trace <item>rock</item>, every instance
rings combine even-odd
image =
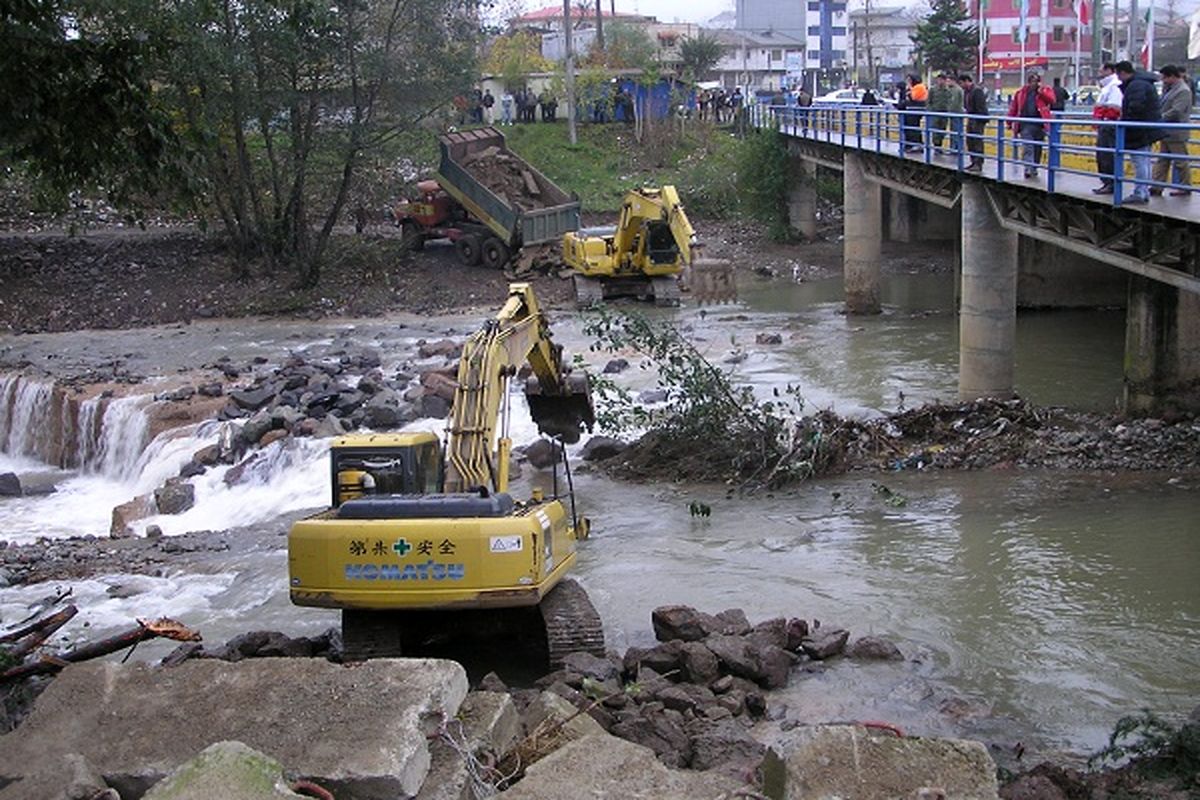
[[[778,689],[787,685],[793,663],[792,657],[783,649],[774,645],[757,646],[752,644],[752,651],[757,673],[754,678],[764,689]]]
[[[290,431],[300,422],[305,419],[305,415],[300,411],[290,405],[280,405],[271,411],[270,416],[271,422],[274,428],[283,429]]]
[[[46,763],[34,771],[26,771],[21,780],[9,786],[5,786],[3,775],[8,772],[7,765],[0,765],[0,797],[4,800],[101,800],[110,800],[110,796],[103,793],[109,789],[98,769],[78,753],[66,753],[59,763]]]
[[[900,650],[891,642],[880,637],[870,636],[865,636],[857,639],[846,649],[845,655],[850,658],[862,660],[903,660],[903,656]]]
[[[945,798],[970,798],[974,800],[995,800],[999,797],[995,765],[983,744],[974,741],[934,738],[897,737],[873,732],[860,726],[832,725],[795,729],[784,734],[764,760],[764,793],[787,800],[804,800],[836,796],[852,800],[890,800],[906,798],[933,797],[929,790],[940,791]]]
[[[221,449],[219,445],[215,444],[197,450],[193,455],[193,462],[208,467],[215,466],[221,462]]]
[[[181,467],[177,476],[181,479],[186,480],[203,474],[207,471],[206,467],[194,461],[189,461]]]
[[[620,668],[610,660],[584,652],[571,652],[563,660],[563,668],[580,675],[601,682],[619,680]]]
[[[605,436],[592,436],[581,449],[580,456],[584,461],[599,461],[614,457],[624,451],[629,445],[614,438]]]
[[[661,675],[679,669],[682,663],[682,649],[684,643],[678,640],[672,640],[648,649],[634,647],[627,650],[624,660],[625,671],[632,674],[636,673],[640,667],[650,668]]]
[[[168,401],[181,402],[189,400],[196,395],[197,391],[195,387],[189,385],[178,388],[165,394],[162,398]]]
[[[0,568],[0,589],[10,587],[13,583],[13,576],[11,572],[4,568]]]
[[[274,399],[275,391],[267,385],[255,388],[233,391],[229,393],[230,400],[239,408],[245,411],[257,411],[265,407]]]
[[[626,370],[629,366],[629,362],[623,358],[616,358],[607,362],[603,369],[603,374],[617,374]]]
[[[843,629],[817,629],[810,634],[808,638],[804,639],[801,646],[805,654],[816,660],[822,660],[834,657],[843,652],[850,633]]]
[[[224,393],[224,387],[219,383],[214,382],[200,385],[197,390],[201,396],[210,397],[221,397]]]
[[[680,711],[666,708],[660,704],[647,703],[635,710],[621,712],[611,728],[612,735],[651,749],[663,764],[674,767],[684,767],[691,761],[691,755],[689,738],[683,728],[684,716]]]
[[[750,643],[742,637],[719,635],[710,637],[705,643],[725,668],[733,675],[755,681],[759,675],[759,667]]]
[[[210,745],[194,758],[184,763],[145,794],[143,800],[208,800],[219,797],[225,800],[267,800],[304,797],[291,791],[284,778],[282,765],[274,759],[237,741],[222,741]]]
[[[103,765],[106,782],[124,797],[137,797],[183,762],[215,741],[236,740],[275,756],[295,774],[315,781],[338,797],[381,799],[416,795],[431,764],[426,735],[430,725],[455,716],[467,691],[466,674],[458,663],[428,659],[374,659],[349,669],[317,659],[255,659],[236,664],[201,658],[166,670],[145,664],[85,663],[70,665],[52,681],[22,725],[20,736],[0,736],[0,785],[60,762],[66,753],[78,753],[92,764]],[[15,785],[0,790],[0,800],[30,797]]]
[[[669,686],[655,692],[655,699],[660,702],[667,708],[682,712],[687,711],[693,711],[701,707],[712,705],[716,703],[716,696],[706,687],[688,683],[684,683]]]
[[[649,405],[666,402],[668,398],[668,392],[664,389],[657,389],[653,390],[646,390],[639,393],[637,397],[639,403]]]
[[[420,385],[426,395],[432,394],[440,397],[448,403],[452,403],[458,386],[456,374],[456,370],[435,370],[425,372],[420,375]]]
[[[520,733],[520,718],[511,697],[505,693],[472,692],[465,698],[450,732],[455,741],[483,763],[498,763],[514,746]],[[431,743],[431,765],[429,773],[416,800],[475,800],[467,765],[461,753],[439,737]]]
[[[159,539],[164,535],[161,527],[155,524],[151,524],[146,527],[145,532],[145,537],[148,539]]]
[[[440,357],[448,359],[456,359],[460,357],[462,352],[462,345],[446,338],[436,342],[426,343],[419,345],[417,353],[420,358],[425,359]]]
[[[10,472],[0,474],[0,497],[20,497],[23,493],[21,483],[17,475]]]
[[[287,438],[290,435],[286,429],[277,428],[266,432],[258,442],[259,446],[264,448],[280,440]]]
[[[755,342],[760,345],[778,345],[783,343],[782,335],[778,333],[769,333],[761,332],[756,335]]]
[[[451,407],[451,403],[438,395],[426,394],[418,402],[418,413],[420,417],[439,419],[443,419],[449,416]]]
[[[316,438],[328,438],[342,436],[347,432],[341,420],[336,417],[330,415],[325,417],[319,421],[312,435]]]
[[[700,642],[684,642],[681,648],[679,662],[683,679],[700,685],[707,686],[720,678],[720,666],[719,661],[709,648]]]
[[[773,646],[782,649],[786,649],[789,641],[788,636],[787,621],[783,618],[775,618],[758,623],[747,636],[757,646]]]
[[[753,628],[743,610],[734,608],[721,611],[714,616],[718,626],[708,632],[728,635],[745,635],[751,632]]]
[[[164,485],[155,490],[154,495],[155,505],[159,513],[172,515],[181,513],[193,507],[195,500],[195,485],[179,479],[169,479]]]
[[[557,729],[569,739],[577,739],[596,734],[605,735],[604,728],[597,721],[587,714],[576,714],[577,710],[570,702],[554,692],[543,691],[526,709],[521,718],[521,725],[526,737],[540,729],[544,731],[557,724],[568,720]]]
[[[560,461],[560,449],[552,440],[540,438],[525,448],[524,454],[530,465],[537,469],[549,469]]]
[[[727,775],[753,775],[761,763],[767,748],[751,736],[744,726],[737,722],[728,720],[699,724],[700,731],[691,736],[692,757],[691,766],[697,770],[719,769]]]
[[[657,607],[652,611],[651,620],[657,640],[665,642],[677,640],[686,641],[698,641],[705,638],[718,624],[711,616],[683,604]]]
[[[1043,775],[1022,775],[1000,789],[999,796],[1005,800],[1069,800],[1068,795],[1050,779]]]
[[[530,767],[524,779],[501,795],[505,800],[562,800],[566,798],[619,798],[655,800],[716,800],[723,792],[732,793],[739,785],[723,777],[670,770],[658,761],[651,750],[610,736],[589,736],[566,745]]]
[[[269,431],[275,427],[271,413],[265,409],[256,413],[243,424],[240,434],[243,441],[249,444],[256,444]]]
[[[478,690],[482,692],[505,693],[509,693],[509,688],[499,676],[494,672],[489,672],[479,682]]]
[[[809,626],[806,620],[797,618],[788,619],[787,630],[787,640],[786,649],[793,652],[798,652],[801,648],[803,640],[809,636]]]
[[[144,593],[144,590],[134,585],[126,584],[115,584],[107,588],[105,592],[106,596],[113,599],[126,599]]]
[[[112,514],[110,529],[110,535],[115,538],[126,537],[132,535],[132,523],[155,514],[155,503],[153,495],[147,494],[135,498],[114,508]]]
[[[228,470],[222,479],[226,486],[232,487],[248,481],[266,466],[266,461],[261,452],[254,452]]]
[[[262,657],[293,657],[308,658],[314,655],[312,642],[304,637],[293,639],[280,632],[274,631],[251,631],[237,636],[206,654],[209,657],[234,662],[247,658]]]

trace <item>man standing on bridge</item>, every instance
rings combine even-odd
[[[1031,71],[1024,86],[1014,94],[1008,109],[1008,116],[1021,119],[1010,124],[1023,143],[1022,158],[1025,168],[1024,174],[1026,178],[1037,177],[1037,168],[1041,161],[1042,153],[1041,142],[1045,139],[1046,125],[1044,121],[1051,118],[1051,105],[1055,100],[1054,93],[1047,87],[1042,86],[1040,74],[1035,71]]]
[[[1184,196],[1189,195],[1191,182],[1187,148],[1190,130],[1185,128],[1167,130],[1160,144],[1161,156],[1155,161],[1153,172],[1153,181],[1165,183],[1173,167],[1175,189],[1169,193],[1173,196]],[[1163,122],[1188,124],[1193,102],[1192,93],[1181,69],[1168,64],[1160,70],[1164,87],[1161,103],[1161,114]],[[1163,189],[1155,186],[1150,193],[1159,194]]]
[[[1148,123],[1161,122],[1161,113],[1158,94],[1155,85],[1155,74],[1143,71],[1135,71],[1132,63],[1126,60],[1116,64],[1116,72],[1121,81],[1123,99],[1121,115],[1122,122]],[[1124,128],[1124,148],[1129,151],[1134,167],[1135,185],[1131,196],[1121,199],[1124,204],[1146,204],[1149,199],[1149,183],[1151,176],[1151,158],[1150,151],[1153,143],[1163,138],[1164,134],[1161,128],[1143,125]]]
[[[970,164],[963,169],[970,172],[981,172],[983,165],[984,133],[989,112],[986,96],[983,89],[974,85],[972,77],[964,74],[959,77],[963,98],[963,110],[969,117],[966,124],[966,147],[970,154]]]

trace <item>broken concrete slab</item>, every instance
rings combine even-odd
[[[489,692],[471,692],[463,702],[456,718],[447,722],[445,731],[430,744],[431,768],[416,800],[475,800],[476,796],[472,789],[472,778],[467,766],[464,750],[485,763],[498,763],[514,746],[520,733],[520,717],[509,694]],[[447,735],[454,743],[446,741]]]
[[[995,800],[999,797],[995,764],[983,743],[959,739],[898,737],[853,725],[799,727],[773,745],[764,763],[764,791],[770,796],[790,800],[892,800],[897,798],[944,797],[959,800]]]
[[[210,800],[215,797],[224,800],[284,800],[304,797],[291,790],[284,778],[281,764],[267,755],[236,741],[225,741],[212,744],[195,757],[184,763],[149,790],[142,800]]]
[[[179,765],[215,741],[238,740],[277,759],[298,777],[311,779],[334,792],[340,800],[379,800],[416,795],[431,764],[426,735],[457,712],[468,688],[464,670],[456,662],[418,659],[378,659],[349,668],[314,659],[254,659],[233,664],[215,660],[192,660],[170,669],[141,664],[85,663],[69,666],[53,681],[17,732],[0,737],[0,783],[44,770],[67,753],[81,753],[124,798],[138,798]],[[0,790],[0,800],[23,800],[28,796],[10,786]]]
[[[26,800],[94,800],[108,787],[99,771],[82,756],[77,753],[66,753],[54,763],[43,764],[39,769],[27,771],[0,791],[0,797]],[[8,771],[0,768],[0,773]],[[0,781],[5,778],[0,774]]]
[[[624,800],[715,800],[732,797],[739,784],[720,775],[672,770],[659,762],[653,751],[648,748],[605,734],[586,736],[569,743],[529,767],[524,778],[512,788],[497,796],[505,800],[561,800],[565,798],[620,798]]]
[[[590,735],[606,735],[604,728],[587,713],[580,713],[569,701],[557,694],[549,691],[543,691],[527,708],[522,718],[522,726],[526,735],[532,734],[547,718],[553,720],[550,724],[567,720],[561,727],[562,734],[571,739],[577,739]]]

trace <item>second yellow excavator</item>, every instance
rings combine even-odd
[[[728,263],[698,258],[700,245],[674,186],[666,185],[659,188],[643,187],[629,191],[623,201],[616,226],[584,228],[564,234],[562,248],[563,261],[576,272],[573,276],[577,307],[584,308],[611,298],[628,297],[651,300],[658,306],[677,306],[680,301],[680,278],[699,302],[727,302],[737,297],[732,268]]]

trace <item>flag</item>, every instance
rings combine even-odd
[[[1090,22],[1090,11],[1087,0],[1080,0],[1077,9],[1077,16],[1080,26],[1087,26]]]
[[[1026,42],[1028,33],[1027,24],[1027,19],[1029,4],[1029,0],[1018,0],[1019,17],[1018,36],[1017,42],[1023,44]]]
[[[1154,34],[1154,25],[1153,4],[1151,4],[1144,15],[1144,23],[1145,37],[1140,55],[1140,61],[1144,69],[1150,70],[1153,60]]]

